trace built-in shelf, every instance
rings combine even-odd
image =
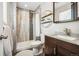
[[[50,23],[53,21],[45,21],[47,22],[43,22],[40,24]]]
[[[41,18],[41,24],[51,23],[52,22],[51,18],[48,17],[50,16],[54,13],[50,13],[46,15]]]
[[[50,13],[42,17],[42,19],[53,14],[54,13]],[[42,20],[41,19],[41,21],[42,21]]]

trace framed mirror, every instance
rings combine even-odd
[[[77,20],[79,20],[79,2],[76,2],[77,6]]]
[[[53,2],[53,22],[56,23],[63,23],[68,22],[75,21],[77,17],[77,7],[76,9],[77,4],[74,2]]]

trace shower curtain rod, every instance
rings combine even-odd
[[[15,8],[26,11],[31,11],[31,13],[35,13],[35,12],[31,10],[18,7]]]

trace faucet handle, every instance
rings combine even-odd
[[[68,29],[66,27],[65,29],[64,27],[64,31],[66,34]]]
[[[71,29],[65,28],[64,32],[68,35],[70,36],[71,34]]]

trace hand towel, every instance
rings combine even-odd
[[[10,27],[8,25],[4,25],[4,30],[2,35],[7,36],[8,36],[7,39],[3,39],[3,44],[4,52],[5,56],[11,56],[12,54],[13,47],[13,43],[11,31]]]

